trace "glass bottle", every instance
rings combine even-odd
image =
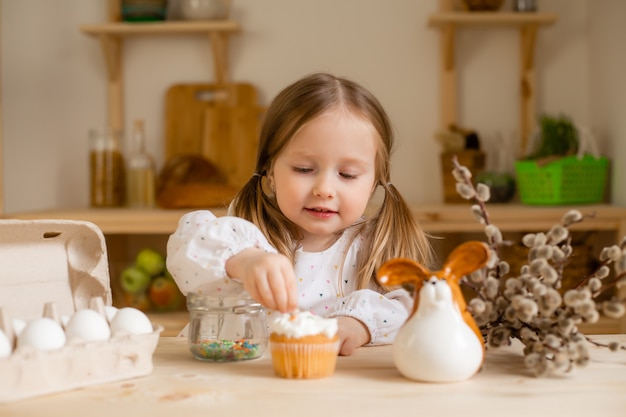
[[[258,303],[252,299],[214,296],[190,292],[187,296],[187,305],[190,316],[188,335],[188,343],[190,351],[196,359],[215,362],[238,361],[259,358],[264,352],[268,343],[268,330],[265,309]]]
[[[127,206],[134,208],[150,208],[155,206],[155,184],[156,180],[155,163],[151,155],[145,150],[145,133],[143,120],[137,119],[134,123],[132,138],[132,147],[127,162]]]
[[[120,207],[124,205],[125,201],[125,166],[123,154],[121,150],[121,132],[113,132],[107,129],[103,131],[93,129],[89,131],[90,163],[90,205],[93,207]]]

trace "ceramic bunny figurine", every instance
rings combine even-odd
[[[484,355],[484,346],[483,337],[467,308],[458,283],[462,277],[484,266],[489,260],[489,248],[479,241],[471,241],[458,246],[448,257],[441,271],[431,272],[415,261],[400,258],[389,261],[382,265],[377,275],[378,282],[385,285],[415,284],[415,300],[412,314],[398,333],[393,345],[393,360],[398,370],[407,378],[420,381],[433,382],[452,382],[466,380],[475,374],[481,367]]]

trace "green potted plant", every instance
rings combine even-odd
[[[539,131],[536,136],[533,148],[526,158],[516,161],[515,168],[519,193],[521,202],[527,204],[546,205],[598,203],[603,200],[608,166],[608,159],[585,153],[584,141],[579,130],[569,117],[564,115],[554,116],[544,114],[539,117]],[[592,139],[585,137],[587,141]]]
[[[576,154],[579,147],[579,134],[577,129],[569,118],[563,115],[556,117],[544,114],[539,117],[540,134],[534,150],[528,158],[537,160],[545,158],[549,158],[553,159]]]

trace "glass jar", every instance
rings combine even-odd
[[[215,362],[239,361],[259,358],[264,352],[268,343],[268,332],[265,309],[254,300],[231,297],[223,297],[191,293],[187,293],[187,305],[190,316],[188,335],[188,341],[189,349],[196,359]]]
[[[89,143],[90,153],[89,157],[90,173],[90,205],[93,207],[122,207],[125,203],[125,164],[123,155],[121,149],[121,132],[112,132],[107,129],[100,131],[93,129],[89,131]]]

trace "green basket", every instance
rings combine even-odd
[[[516,161],[515,165],[517,185],[521,202],[525,204],[544,205],[554,205],[588,203],[595,203],[603,201],[608,168],[608,161],[605,157],[595,158],[586,154],[581,160],[575,156],[568,156],[542,166],[538,166],[535,160],[524,160]]]

